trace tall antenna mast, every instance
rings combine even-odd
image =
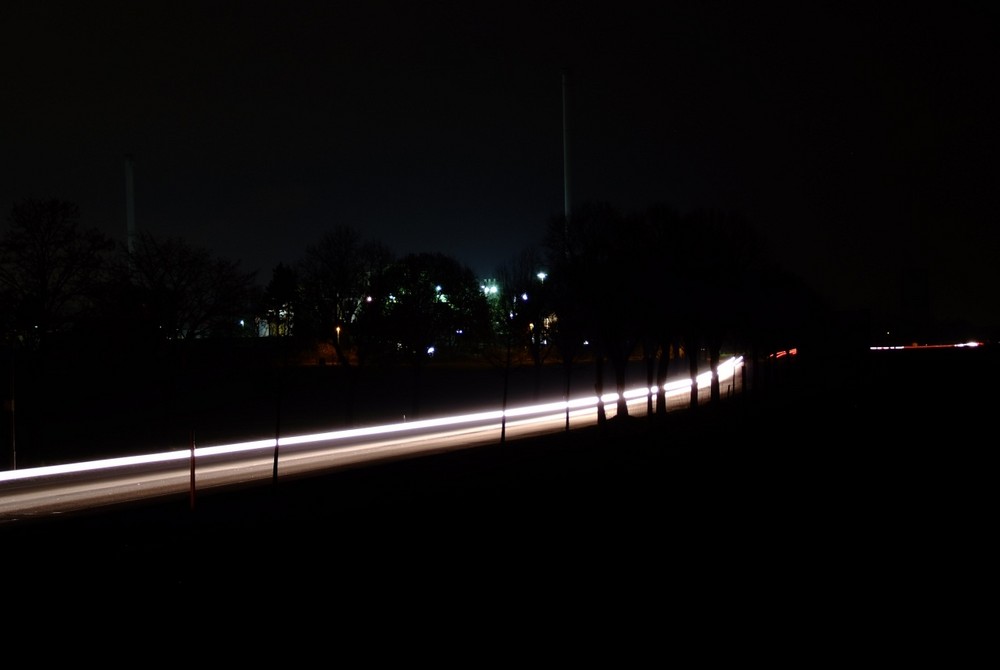
[[[563,157],[564,179],[564,215],[567,225],[571,214],[570,199],[569,145],[568,136],[568,73],[565,69],[562,74],[562,114],[563,136]]]
[[[125,154],[125,161],[126,193],[126,208],[127,248],[130,267],[132,261],[134,252],[135,228],[134,194],[133,168],[134,160],[132,154]]]

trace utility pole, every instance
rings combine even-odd
[[[15,352],[15,348],[17,344],[17,338],[15,334],[11,339],[11,355],[10,402],[9,406],[11,421],[11,469],[17,470],[16,438],[15,391],[16,367]]]

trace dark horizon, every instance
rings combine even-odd
[[[537,244],[548,220],[564,212],[563,72],[572,73],[567,98],[572,202],[608,202],[630,212],[663,202],[682,211],[711,208],[741,213],[769,239],[776,259],[844,309],[890,318],[923,308],[935,321],[965,321],[1000,331],[993,292],[1000,283],[992,194],[997,136],[992,86],[996,46],[987,33],[995,18],[990,9],[906,7],[882,13],[839,7],[620,4],[592,13],[558,5],[508,5],[496,12],[448,2],[427,8],[382,1],[351,8],[299,1],[277,10],[153,2],[138,13],[113,5],[89,7],[44,1],[10,11],[2,56],[4,151],[0,196],[4,209],[24,197],[59,198],[79,204],[85,222],[124,243],[128,225],[125,155],[134,156],[134,223],[137,230],[183,239],[240,263],[266,283],[275,264],[294,262],[333,225],[349,225],[400,253],[441,250],[486,278],[525,247]]]

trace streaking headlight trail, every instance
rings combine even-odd
[[[0,515],[17,508],[19,500],[31,496],[32,487],[48,490],[49,499],[68,497],[58,490],[61,486],[77,497],[86,488],[122,489],[127,478],[134,488],[154,489],[159,494],[186,490],[188,472],[210,474],[218,482],[226,471],[238,471],[239,481],[262,479],[270,474],[270,461],[279,454],[282,463],[321,459],[347,461],[349,452],[351,461],[415,454],[439,448],[436,444],[450,441],[452,449],[496,442],[501,425],[521,430],[534,429],[538,432],[555,432],[562,429],[562,420],[569,416],[580,425],[596,421],[598,397],[594,395],[554,402],[411,421],[225,444],[202,446],[191,445],[164,452],[21,469],[0,472]],[[637,411],[658,388],[636,387],[623,394],[631,409],[634,402]],[[692,379],[671,380],[662,387],[667,398],[691,393]],[[734,357],[719,366],[719,383],[732,378],[743,362],[742,357]],[[618,393],[606,393],[601,398],[609,414],[614,414]],[[695,381],[699,389],[710,386],[712,375],[709,371],[698,375]],[[316,468],[335,466],[329,462]],[[129,497],[142,497],[136,492]]]

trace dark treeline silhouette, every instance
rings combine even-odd
[[[648,401],[649,410],[665,411],[664,383],[674,368],[697,376],[707,364],[713,373],[712,402],[720,400],[717,369],[724,352],[745,354],[755,385],[770,352],[801,343],[819,325],[823,301],[768,257],[766,241],[738,214],[709,210],[681,213],[663,204],[628,213],[608,203],[585,203],[570,218],[552,217],[541,240],[496,269],[495,277],[479,278],[459,260],[434,251],[398,256],[379,240],[366,240],[351,226],[337,225],[306,249],[301,260],[276,265],[266,286],[258,286],[256,273],[181,240],[139,235],[130,249],[81,224],[77,206],[61,200],[26,200],[13,205],[0,245],[0,299],[7,377],[11,380],[4,434],[23,464],[90,456],[48,448],[46,434],[75,398],[63,398],[64,389],[88,388],[96,394],[142,386],[144,402],[159,405],[161,420],[148,428],[180,435],[211,412],[214,380],[236,378],[241,370],[271,371],[245,380],[262,394],[271,392],[279,408],[288,369],[338,367],[345,387],[337,404],[346,423],[354,422],[356,392],[367,370],[390,368],[410,371],[410,416],[420,416],[421,375],[429,364],[481,365],[504,371],[503,403],[511,366],[532,365],[537,383],[544,365],[556,361],[564,368],[567,397],[576,363],[592,362],[596,394],[618,391],[617,417],[628,417],[624,395],[629,360],[642,357],[648,384],[662,390]],[[117,396],[121,411],[142,414],[138,398]],[[598,414],[601,424],[608,419],[602,402]],[[65,384],[74,375],[88,383]],[[699,404],[695,387],[689,402]]]

